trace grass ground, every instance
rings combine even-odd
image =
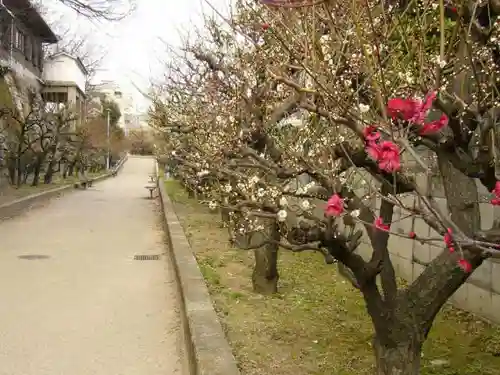
[[[64,179],[61,177],[56,175],[52,183],[50,184],[43,184],[43,176],[39,184],[39,185],[34,187],[29,184],[25,184],[18,188],[11,186],[6,186],[0,189],[0,205],[37,193],[41,192],[65,185],[71,184],[79,179],[73,176]],[[86,176],[89,178],[95,177],[103,173],[88,173]]]
[[[220,226],[219,216],[212,213],[204,206],[189,198],[176,181],[167,181],[167,189],[193,248],[243,375],[303,375],[307,374],[364,375],[372,374],[373,358],[370,342],[372,333],[372,328],[360,294],[339,276],[335,267],[326,265],[320,256],[306,253],[294,254],[283,251],[280,256],[280,293],[272,297],[262,297],[251,292],[251,278],[252,254],[244,251],[231,248],[227,240],[227,231]],[[500,375],[500,327],[490,325],[468,314],[447,306],[439,315],[424,347],[422,375]]]

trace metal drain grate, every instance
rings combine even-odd
[[[22,255],[17,257],[20,259],[27,260],[34,260],[49,259],[50,257],[51,256],[43,255]]]
[[[135,255],[134,258],[134,260],[160,260],[160,255]]]

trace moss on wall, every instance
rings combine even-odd
[[[14,111],[15,107],[13,100],[10,89],[5,79],[5,77],[0,77],[0,108],[8,108]]]
[[[18,113],[12,94],[11,88],[9,85],[8,80],[5,75],[0,76],[0,111],[7,109],[14,113]],[[16,121],[10,116],[3,117],[3,115],[0,121],[0,129],[9,129],[18,125]]]

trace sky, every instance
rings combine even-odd
[[[135,11],[125,19],[119,22],[91,21],[78,16],[72,11],[56,3],[56,0],[41,0],[51,12],[47,15],[51,22],[62,23],[75,32],[82,33],[88,37],[92,43],[105,53],[105,57],[95,78],[97,82],[101,80],[113,80],[120,84],[123,91],[132,94],[137,104],[143,109],[149,104],[135,88],[132,82],[147,92],[150,84],[150,79],[160,79],[162,74],[162,62],[169,58],[165,43],[175,46],[179,46],[181,39],[181,35],[187,35],[193,28],[202,25],[202,12],[213,14],[211,8],[202,0],[136,0],[137,4]],[[210,0],[210,4],[224,14],[228,13],[229,0]]]

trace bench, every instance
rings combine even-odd
[[[157,189],[157,185],[149,185],[144,187],[149,190],[150,195],[150,199],[153,199],[153,192]]]
[[[86,179],[88,180],[83,180],[76,182],[75,181],[74,187],[77,188],[81,188],[85,189],[88,187],[92,187],[93,184],[93,180],[91,179]]]

